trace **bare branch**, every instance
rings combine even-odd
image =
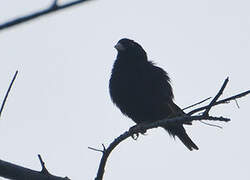
[[[61,178],[63,177],[54,176],[50,174],[45,174],[41,172],[32,170],[27,168],[16,165],[2,160],[0,160],[0,176],[8,179],[17,180],[25,180],[30,179],[41,180],[69,180],[69,178],[67,177]]]
[[[212,98],[210,97],[207,98],[199,102],[184,108],[181,110],[185,110],[200,104]]]
[[[40,154],[38,154],[38,157],[42,167],[41,173],[49,175],[50,174],[48,170],[46,169],[44,161],[43,162],[42,158]]]
[[[106,150],[106,148],[104,144],[102,144],[103,150],[104,153]]]
[[[224,104],[230,102],[231,100],[235,100],[243,97],[248,95],[249,93],[250,95],[250,90],[246,91],[242,93],[232,96],[228,98],[223,99],[219,101],[215,102],[213,106],[219,105],[220,104]],[[188,113],[187,114],[187,115],[191,115],[198,112],[202,111],[208,108],[208,106],[204,106],[193,110]]]
[[[18,71],[16,71],[14,76],[10,84],[5,96],[1,106],[0,113],[0,118],[5,104],[10,91],[15,80],[18,73]]]
[[[105,167],[107,160],[108,157],[114,148],[121,142],[132,135],[134,133],[130,133],[129,131],[127,131],[121,135],[113,141],[105,151],[102,156],[98,171],[97,176],[95,179],[96,180],[102,180],[103,178],[104,173],[105,169]]]
[[[88,147],[88,149],[95,151],[104,153],[104,151],[102,150],[91,147]]]
[[[170,125],[177,124],[185,124],[189,123],[193,121],[200,121],[205,120],[216,121],[229,122],[230,120],[231,119],[220,116],[222,117],[216,117],[210,116],[208,115],[211,108],[216,105],[225,103],[231,100],[236,100],[234,99],[240,98],[249,94],[250,90],[236,95],[216,102],[223,92],[228,82],[228,77],[224,82],[220,90],[214,98],[210,103],[209,105],[199,108],[196,109],[190,112],[183,116],[176,117],[167,119],[167,118],[162,120],[151,123],[145,124],[139,124],[140,128],[130,128],[130,130],[125,132],[114,140],[108,147],[105,151],[102,151],[103,153],[95,180],[102,180],[103,178],[106,163],[109,156],[116,146],[124,140],[128,138],[129,137],[133,137],[134,134],[139,135],[139,133],[144,133],[149,129],[168,126]],[[195,115],[191,116],[192,114],[204,110],[206,111],[200,115]],[[204,102],[205,100],[202,101],[195,104],[198,104]],[[220,127],[220,126],[213,125],[213,126]]]
[[[66,3],[62,5],[58,5],[57,2],[57,0],[54,0],[53,4],[49,7],[43,10],[38,11],[31,14],[20,17],[17,18],[4,23],[0,24],[0,31],[7,28],[23,23],[34,19],[44,15],[52,13],[69,7],[80,4],[81,3],[89,1],[90,0],[78,0],[71,2]]]
[[[209,126],[218,128],[222,129],[222,126],[217,125],[209,123],[204,122],[201,120],[200,122],[204,124]]]
[[[130,130],[125,132],[113,141],[109,146],[103,153],[97,174],[97,178],[96,176],[95,180],[102,180],[105,169],[105,164],[106,166],[107,159],[114,148],[124,140],[130,137],[134,134],[138,134],[144,132],[149,129],[156,128],[164,126],[166,126],[178,123],[184,124],[185,123],[194,121],[198,120],[199,121],[203,119],[204,120],[222,121],[226,122],[230,121],[230,119],[222,117],[213,117],[211,116],[205,117],[202,115],[200,116],[183,116],[167,119],[165,119],[151,123],[147,124],[142,124],[140,128],[130,128]]]
[[[8,179],[19,180],[35,179],[38,180],[69,180],[68,176],[64,178],[52,175],[49,173],[45,166],[45,164],[40,155],[38,155],[40,162],[42,166],[42,170],[41,172],[32,170],[27,168],[16,165],[2,160],[0,160],[0,176]],[[9,93],[14,82],[17,76],[18,72],[17,70],[10,84],[4,99],[0,110],[0,117],[2,112]]]
[[[235,101],[236,105],[239,109],[240,107],[238,103],[236,98]]]
[[[204,116],[208,116],[208,114],[210,110],[215,103],[222,94],[229,80],[229,78],[227,77],[218,93],[217,94],[214,98],[210,103],[206,109],[204,113]]]
[[[51,8],[54,8],[58,7],[58,0],[54,0],[52,4]]]

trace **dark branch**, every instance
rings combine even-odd
[[[105,167],[107,160],[110,154],[118,144],[122,143],[121,142],[134,134],[136,134],[144,132],[149,129],[156,128],[164,126],[166,126],[178,123],[184,124],[185,123],[194,121],[199,120],[197,121],[204,120],[222,121],[226,122],[230,121],[230,119],[222,117],[213,117],[211,116],[205,117],[202,115],[200,116],[182,116],[169,119],[165,119],[148,124],[145,124],[141,125],[140,129],[131,129],[128,131],[127,131],[114,140],[104,152],[103,150],[103,156],[102,156],[98,171],[95,180],[102,180],[104,175]]]
[[[0,118],[5,104],[10,91],[15,80],[18,73],[18,71],[16,71],[14,76],[10,84],[5,96],[1,106],[0,113]]]
[[[38,155],[40,162],[42,166],[42,170],[41,172],[32,170],[27,168],[16,165],[2,160],[0,160],[0,176],[8,179],[19,180],[35,179],[36,180],[68,180],[70,179],[66,177],[64,178],[52,175],[49,173],[45,166],[45,164],[40,155]],[[2,104],[0,112],[0,117],[2,112],[9,93],[14,82],[17,76],[18,72],[17,70],[10,84],[4,99]]]
[[[214,98],[210,103],[203,114],[205,115],[203,116],[208,116],[208,114],[213,105],[214,105],[220,96],[222,95],[225,88],[229,80],[229,78],[226,78],[226,79],[223,84],[221,88],[217,94]]]
[[[184,108],[181,110],[185,110],[200,104],[212,98],[210,97],[208,98],[207,98],[199,102]]]
[[[140,128],[132,128],[121,135],[112,142],[107,149],[105,147],[105,151],[100,151],[103,153],[97,174],[95,180],[102,180],[103,178],[106,163],[109,156],[115,147],[124,140],[129,137],[133,137],[134,134],[139,135],[139,133],[144,133],[149,129],[176,124],[186,124],[195,121],[207,120],[218,121],[227,122],[231,120],[229,118],[221,117],[216,117],[210,116],[208,115],[211,108],[216,105],[225,103],[247,95],[250,93],[250,90],[236,95],[219,101],[217,101],[218,99],[222,94],[229,80],[228,81],[228,77],[224,82],[220,90],[210,103],[209,105],[199,108],[196,109],[186,114],[186,115],[173,118],[165,119],[151,123],[147,124],[140,124]],[[200,115],[195,115],[191,116],[192,114],[204,110],[206,111]],[[205,100],[202,101],[195,104],[199,104],[205,101]]]
[[[209,126],[218,128],[222,129],[222,126],[217,125],[209,123],[204,122],[201,120],[200,122],[204,124]]]
[[[77,5],[84,2],[88,1],[90,0],[78,0],[60,5],[57,4],[57,0],[54,0],[53,4],[50,7],[43,10],[38,11],[28,15],[20,17],[17,18],[4,23],[0,24],[0,30],[1,30],[20,24],[26,22],[44,15],[64,9],[72,6]]]
[[[104,151],[102,150],[91,147],[88,147],[88,149],[99,152],[104,153]]]
[[[58,3],[57,5],[58,1],[59,0],[54,0],[54,2],[52,4],[51,8],[54,8],[58,7]]]
[[[236,105],[239,109],[240,107],[238,103],[236,98],[235,101]]]
[[[50,174],[46,168],[45,165],[44,160],[43,162],[42,158],[40,154],[38,154],[38,157],[42,167],[41,173],[42,173],[46,175],[50,175]]]
[[[33,180],[31,179],[40,180],[68,180],[70,179],[66,177],[64,178],[60,177],[51,175],[52,174],[45,174],[41,172],[32,170],[27,168],[16,165],[2,160],[0,160],[0,176],[8,179],[17,180],[26,180],[28,179]]]
[[[228,98],[223,99],[219,101],[215,102],[213,106],[219,105],[220,104],[224,104],[230,102],[231,100],[235,100],[243,97],[249,94],[250,94],[250,90],[249,90],[247,91],[246,91],[242,93],[232,96]],[[188,113],[188,115],[192,115],[193,114],[204,110],[208,108],[208,104],[207,106],[204,106],[193,110]]]

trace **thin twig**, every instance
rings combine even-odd
[[[215,102],[213,106],[220,105],[218,104],[223,104],[231,101],[232,100],[238,99],[243,97],[249,94],[250,94],[250,90],[249,90],[247,91],[246,91],[242,93],[226,98],[219,101]],[[208,108],[208,104],[207,106],[204,106],[193,110],[186,114],[189,115],[193,115],[193,114],[204,110]]]
[[[90,147],[87,148],[94,151],[105,153],[104,152],[103,150],[102,150]]]
[[[185,110],[200,104],[212,98],[213,97],[209,97],[199,102],[184,108],[181,110]]]
[[[103,150],[104,153],[106,150],[106,148],[104,144],[102,144]]]
[[[46,167],[45,168],[45,164],[43,160],[42,159],[41,155],[39,154],[38,153],[38,157],[42,167],[41,173],[48,175],[50,174]]]
[[[0,30],[1,30],[17,25],[34,19],[44,15],[64,9],[84,2],[91,1],[89,0],[78,0],[71,2],[66,3],[62,5],[58,5],[56,0],[55,0],[53,4],[47,8],[43,10],[38,11],[31,14],[16,18],[16,19],[11,20],[4,23],[0,24]]]
[[[204,122],[201,120],[200,122],[206,125],[218,128],[222,129],[222,126],[217,125]]]
[[[204,115],[202,119],[206,120],[217,121],[228,122],[231,120],[229,118],[221,117],[223,116],[219,117],[209,116],[205,116],[204,118]],[[193,115],[192,117],[194,117]]]
[[[17,76],[18,72],[19,71],[16,71],[14,76],[10,84],[5,96],[1,106],[0,113],[0,118],[5,104],[10,91],[15,80]]]
[[[210,110],[215,103],[222,94],[229,80],[229,78],[227,77],[224,82],[221,88],[217,94],[214,98],[210,103],[203,114],[204,116],[208,116],[208,114]]]
[[[235,101],[236,105],[239,109],[240,107],[238,103],[236,98]]]
[[[54,8],[58,7],[58,0],[54,0],[52,4],[51,8]]]

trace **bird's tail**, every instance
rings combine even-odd
[[[193,142],[186,132],[183,126],[182,125],[178,125],[174,127],[164,127],[169,133],[171,135],[174,137],[177,136],[186,147],[191,151],[195,149],[196,150],[198,150],[199,149],[197,145]]]
[[[191,151],[194,149],[196,150],[200,149],[197,146],[191,139],[186,132],[186,131],[183,126],[184,125],[179,124],[175,124],[177,125],[173,125],[164,127],[164,129],[166,129],[170,135],[174,137],[177,136],[187,148]],[[168,108],[170,111],[170,117],[173,116],[173,117],[185,115],[185,112],[173,102],[172,101],[168,103]],[[183,123],[185,124],[190,125],[193,123],[189,122]]]
[[[191,151],[194,149],[197,150],[199,149],[197,146],[191,139],[186,132],[184,133],[177,134],[177,136],[187,148]]]

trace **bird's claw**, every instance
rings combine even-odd
[[[132,140],[137,140],[139,136],[139,133],[135,133],[130,136],[134,139]]]
[[[146,135],[146,129],[144,129],[144,127],[140,124],[138,124],[134,126],[129,129],[130,133],[131,131],[132,133],[131,137],[135,140],[137,140],[139,136],[139,133],[143,134],[141,135]]]

